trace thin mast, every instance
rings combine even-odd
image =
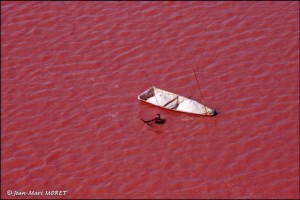
[[[196,73],[194,69],[194,68],[193,66],[193,71],[197,82],[199,91],[201,96],[203,105],[205,109],[206,115],[207,113],[207,109],[205,105],[203,95],[202,94],[200,85],[198,79],[196,75]]]

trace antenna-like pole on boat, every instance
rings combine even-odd
[[[197,82],[199,91],[201,96],[203,105],[205,109],[206,115],[207,113],[207,109],[205,105],[203,95],[202,94],[200,85],[198,79],[196,75],[196,73],[194,69],[194,68],[193,66],[193,71]]]
[[[146,74],[146,75],[150,84],[153,86],[154,94],[154,96],[156,100],[157,105],[160,106],[156,97],[155,92],[155,87],[150,80],[150,79],[147,73]]]

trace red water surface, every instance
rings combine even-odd
[[[299,198],[299,2],[100,2],[2,2],[1,7],[1,198],[23,199],[28,198]],[[137,96],[152,85],[200,101],[201,97],[192,69],[193,65],[199,80],[206,105],[217,110],[220,114],[215,117],[204,117],[184,114],[160,109],[137,100]],[[32,195],[10,196],[8,192],[26,192],[67,191],[65,196],[36,196]],[[150,119],[159,112],[167,120],[164,125],[151,127],[143,123],[139,118]]]

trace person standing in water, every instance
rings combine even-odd
[[[160,114],[156,114],[158,115],[154,118],[150,120],[144,120],[142,119],[144,122],[151,126],[153,125],[150,124],[149,123],[154,121],[156,124],[163,124],[165,121],[165,119],[162,119],[160,116]]]

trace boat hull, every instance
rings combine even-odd
[[[153,86],[148,89],[139,95],[138,96],[138,100],[151,104],[158,107],[174,111],[179,112],[198,115],[209,116],[214,116],[216,112],[212,109],[196,101],[177,94],[157,88]]]

